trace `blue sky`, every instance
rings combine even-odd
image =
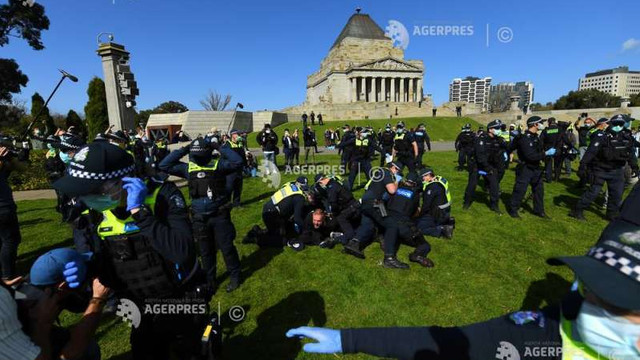
[[[436,105],[448,100],[448,85],[452,78],[468,76],[492,76],[495,82],[529,80],[535,84],[536,102],[552,101],[564,93],[577,88],[578,79],[587,72],[623,65],[640,71],[640,30],[637,26],[640,2],[636,0],[602,1],[589,0],[539,1],[451,1],[417,0],[405,1],[349,0],[300,1],[126,0],[35,0],[44,5],[52,27],[42,35],[46,50],[33,51],[22,41],[15,39],[7,46],[0,48],[0,57],[15,58],[31,81],[18,97],[27,100],[36,90],[46,97],[59,77],[56,69],[62,68],[78,76],[80,83],[65,83],[50,105],[52,111],[65,113],[71,108],[82,113],[87,100],[86,87],[92,76],[102,76],[101,62],[96,53],[96,36],[101,32],[111,32],[132,54],[132,65],[140,90],[138,109],[151,108],[166,100],[180,101],[193,110],[201,109],[199,101],[209,89],[233,95],[233,101],[241,101],[249,110],[278,109],[304,101],[306,77],[316,70],[355,8],[359,6],[383,28],[393,19],[402,22],[411,35],[417,25],[472,25],[474,36],[412,36],[404,59],[422,59],[425,64],[425,93],[433,94]],[[512,28],[513,38],[508,44],[498,41],[496,31],[502,27]],[[486,25],[490,28],[488,48]]]

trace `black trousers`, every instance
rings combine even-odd
[[[202,263],[203,268],[206,274],[207,281],[210,285],[214,285],[216,281],[217,259],[217,250],[220,249],[228,271],[231,278],[239,277],[241,268],[239,256],[236,248],[233,242],[236,236],[236,229],[230,218],[230,212],[227,210],[216,214],[208,215],[195,214],[193,217],[193,230],[194,240],[199,244]]]
[[[411,173],[412,172],[415,171],[416,167],[415,157],[411,154],[401,154],[403,155],[398,154],[397,157],[398,162],[407,167]]]
[[[545,180],[548,182],[559,179],[560,174],[562,166],[562,156],[547,156],[544,161],[545,163]]]
[[[498,207],[499,195],[499,181],[497,171],[494,170],[488,173],[484,178],[488,185],[490,196],[490,207]],[[464,200],[464,204],[472,204],[474,200],[475,190],[477,186],[479,177],[477,166],[473,165],[469,167],[469,173],[468,182],[465,193]]]
[[[241,197],[243,186],[243,171],[242,169],[238,171],[227,175],[226,180],[226,187],[228,193],[232,194],[232,202],[234,206],[240,205],[241,201]]]
[[[431,248],[428,242],[424,238],[424,236],[417,226],[409,217],[393,213],[389,215],[390,219],[389,226],[386,230],[384,236],[384,250],[385,256],[394,256],[397,250],[399,240],[411,246],[416,247],[415,253],[421,256],[425,256],[430,252]]]
[[[361,216],[360,205],[358,202],[354,202],[354,203],[344,209],[341,210],[340,213],[334,216],[334,220],[339,226],[343,233],[346,239],[350,239],[354,237],[355,233],[354,227],[354,223],[359,223]]]
[[[423,163],[423,157],[425,153],[425,149],[418,149],[418,157],[416,158],[416,162],[418,165],[422,165]]]
[[[392,146],[386,146],[384,147],[383,148],[384,152],[380,157],[380,167],[384,167],[386,158],[385,154],[392,154],[393,148]]]
[[[390,227],[390,223],[393,221],[389,216],[385,217],[382,217],[379,210],[373,207],[373,201],[364,201],[361,207],[361,221],[356,231],[355,238],[359,240],[362,248],[366,247],[368,245],[373,241],[376,229],[381,233],[383,233]]]
[[[368,159],[359,159],[361,160],[350,161],[350,171],[347,185],[349,190],[353,190],[353,185],[358,174],[364,174],[366,181],[369,181],[369,176],[371,169],[371,161]]]
[[[520,207],[529,186],[532,188],[534,205],[534,212],[537,214],[544,214],[544,183],[542,177],[543,173],[542,169],[536,168],[532,168],[526,165],[520,164],[516,169],[516,182],[515,182],[511,199],[511,207],[510,211],[514,212],[518,211]]]
[[[16,277],[16,263],[18,247],[21,241],[21,237],[16,210],[9,210],[7,211],[0,211],[0,263],[2,279],[11,279]]]
[[[607,183],[607,187],[609,195],[607,203],[607,215],[615,216],[619,214],[625,182],[624,177],[624,168],[618,168],[620,169],[608,170],[593,170],[591,176],[590,186],[583,194],[580,200],[576,206],[577,210],[584,210],[598,197],[604,184]]]
[[[471,156],[472,151],[471,150],[463,148],[459,150],[458,155],[458,162],[459,168],[464,168],[469,162],[469,160]]]

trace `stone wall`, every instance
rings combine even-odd
[[[267,123],[274,127],[284,123],[290,122],[300,118],[301,114],[288,114],[280,112],[264,111],[258,111],[253,113],[253,121],[252,132],[261,131]],[[297,118],[289,117],[291,116],[297,116]]]
[[[308,115],[312,111],[316,114],[322,113],[324,121],[343,120],[384,119],[402,117],[412,117],[431,116],[432,105],[431,98],[427,98],[420,104],[416,102],[412,103],[404,103],[384,102],[370,103],[362,102],[342,104],[322,104],[310,106],[298,106],[286,108],[280,111],[288,114],[289,122],[294,121],[300,121],[300,115],[305,111]],[[399,111],[396,117],[396,107]]]
[[[500,119],[506,123],[518,123],[523,124],[529,116],[539,116],[545,119],[550,117],[554,117],[559,121],[575,122],[581,113],[588,113],[589,117],[596,119],[603,117],[609,118],[616,114],[628,114],[635,118],[640,120],[640,107],[630,107],[626,108],[599,108],[589,109],[559,110],[535,111],[525,115],[520,111],[515,111],[499,113],[492,113],[468,115],[479,123],[486,124],[495,119]]]

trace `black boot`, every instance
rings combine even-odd
[[[498,205],[492,205],[490,208],[490,210],[494,212],[499,215],[502,215],[502,213]]]
[[[230,281],[226,288],[226,292],[229,293],[233,292],[234,291],[239,287],[241,282],[239,274],[235,276],[231,276],[230,279]]]
[[[383,262],[383,266],[386,268],[395,269],[409,269],[409,265],[400,261],[394,256],[386,256],[386,254]]]
[[[354,256],[361,259],[365,259],[365,255],[364,254],[360,248],[360,242],[356,239],[352,239],[344,246],[343,251],[346,255],[347,254]]]
[[[442,226],[442,236],[447,239],[451,239],[453,235],[454,226],[450,225],[446,225]]]
[[[431,268],[435,266],[435,265],[432,260],[426,257],[427,256],[423,256],[413,253],[409,254],[409,259],[411,262],[415,262],[419,264],[424,267]]]
[[[573,209],[569,214],[569,216],[581,221],[586,221],[586,218],[585,218],[582,210],[577,209]]]
[[[251,229],[243,239],[241,244],[247,244],[256,243],[258,235],[262,232],[262,230],[258,225],[254,225]]]

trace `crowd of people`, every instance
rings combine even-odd
[[[143,131],[105,131],[88,143],[72,128],[43,139],[48,148],[45,167],[58,199],[56,209],[73,230],[75,249],[55,249],[37,258],[26,280],[17,275],[15,265],[20,234],[16,208],[7,179],[11,171],[16,170],[29,158],[29,146],[17,149],[0,146],[0,221],[2,285],[0,301],[8,312],[1,322],[10,336],[0,337],[0,353],[9,359],[100,358],[94,336],[103,309],[123,297],[141,306],[149,299],[186,299],[207,304],[218,289],[216,254],[220,249],[229,277],[226,292],[236,291],[243,282],[236,242],[236,228],[230,211],[241,206],[244,178],[256,175],[257,160],[248,147],[247,133],[235,129],[224,135],[216,130],[190,140],[185,133],[175,135],[190,142],[169,152],[169,138],[150,139]],[[427,269],[433,267],[428,237],[452,239],[456,223],[451,215],[452,201],[448,180],[431,167],[425,155],[432,147],[425,123],[410,129],[402,121],[375,131],[371,126],[345,126],[325,133],[325,148],[338,148],[341,164],[350,175],[322,173],[285,183],[262,205],[262,227],[256,224],[242,240],[244,244],[254,243],[262,247],[288,247],[299,252],[312,244],[328,250],[341,245],[343,253],[363,260],[366,247],[379,239],[383,266],[390,269],[409,269],[410,265],[396,257],[401,244],[414,248],[407,260]],[[506,213],[517,219],[530,186],[535,215],[548,219],[544,207],[544,182],[558,181],[576,159],[580,159],[578,174],[584,193],[569,215],[584,221],[584,211],[601,193],[606,182],[606,214],[612,234],[619,236],[618,229],[638,229],[638,186],[622,208],[624,186],[638,180],[639,134],[631,132],[631,119],[623,114],[607,119],[581,118],[573,124],[531,116],[522,128],[495,120],[475,131],[465,124],[455,142],[459,170],[469,172],[462,209],[470,209],[480,182],[489,190],[489,208],[500,215],[500,184],[511,164],[516,164],[516,179]],[[291,330],[286,336],[308,336],[320,342],[304,349],[315,352],[365,352],[385,357],[429,358],[441,344],[455,359],[465,349],[460,340],[476,344],[488,329],[517,333],[499,320],[439,334],[434,328],[341,330],[305,328]],[[210,356],[211,347],[202,348],[202,331],[212,319],[206,314],[177,315],[143,315],[140,326],[132,329],[131,344],[134,359],[167,359],[171,348],[192,359]],[[639,334],[640,323],[632,312],[640,309],[638,298],[638,279],[609,273],[613,283],[634,288],[627,293],[606,294],[607,286],[589,269],[582,269],[580,259],[560,259],[573,268],[584,287],[582,308],[601,313],[600,308],[626,310],[604,318],[622,317],[633,334]],[[281,140],[268,123],[255,136],[266,164],[265,173],[278,171],[277,159],[282,146],[287,168],[299,165],[300,143],[298,130],[285,129]],[[604,243],[586,257],[593,261],[608,257],[637,277],[640,257],[629,260],[625,247],[606,242],[618,241],[604,236]],[[316,162],[315,114],[311,113],[311,126],[303,115],[302,145],[305,149],[305,164]],[[529,312],[514,320],[516,326],[540,321],[542,315],[554,320],[540,328],[566,323],[572,317]],[[55,326],[54,322],[62,308],[84,313],[71,332]],[[189,204],[175,183],[168,180],[169,174],[187,180]],[[354,196],[356,177],[363,175],[367,181],[360,200]],[[23,294],[28,301],[18,301],[18,308],[30,315],[19,320],[13,294]],[[594,347],[599,346],[584,334],[580,341]],[[614,349],[632,350],[626,342]],[[577,328],[589,330],[585,319]],[[380,159],[379,167],[371,165],[377,155]],[[562,330],[562,340],[574,336]],[[637,247],[635,236],[628,246]],[[587,313],[574,311],[574,318]]]

